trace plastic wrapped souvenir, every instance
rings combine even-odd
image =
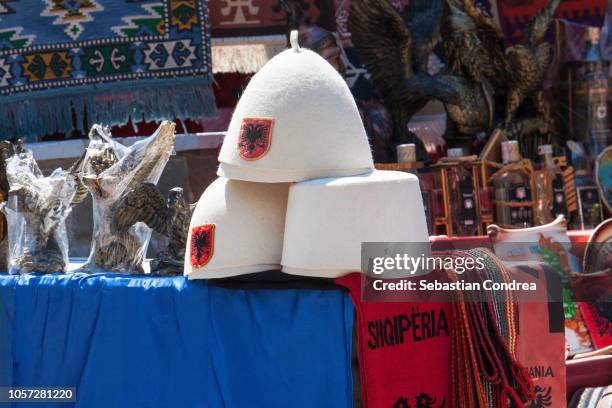
[[[68,240],[65,221],[70,213],[76,190],[76,180],[68,171],[57,169],[48,177],[44,177],[31,153],[27,152],[10,157],[6,163],[6,175],[10,187],[8,201],[2,204],[2,210],[6,216],[8,227],[9,257],[9,273],[24,273],[31,272],[52,273],[65,271],[68,263]]]
[[[126,230],[119,230],[113,223],[118,204],[125,194],[131,191],[139,184],[145,182],[156,184],[173,150],[175,137],[174,124],[164,121],[153,135],[137,142],[128,148],[112,141],[108,132],[103,127],[95,127],[97,133],[89,136],[91,140],[84,162],[85,174],[83,182],[92,195],[94,224],[91,250],[85,269],[92,271],[109,271],[125,273],[143,273],[142,264],[151,235],[151,230],[141,221]]]
[[[159,189],[151,183],[142,183],[123,196],[116,206],[113,222],[113,230],[124,233],[137,223],[144,223],[150,228],[167,238],[168,242],[166,249],[159,252],[150,264],[151,274],[166,276],[179,275],[183,273],[183,264],[190,221],[195,205],[186,203],[184,197],[183,189],[179,187],[170,189],[167,200]]]

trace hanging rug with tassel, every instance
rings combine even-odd
[[[83,127],[85,123],[124,124],[131,118],[148,120],[196,118],[217,115],[211,86],[212,78],[210,40],[207,0],[81,0],[77,2],[47,0],[0,0],[0,139],[15,137],[33,140],[47,133],[64,132]]]

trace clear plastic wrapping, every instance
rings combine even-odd
[[[76,191],[76,181],[66,170],[56,169],[49,177],[44,177],[31,153],[27,152],[10,157],[6,163],[6,171],[10,189],[8,200],[0,205],[6,217],[8,226],[9,270],[10,274],[33,272],[48,273],[65,272],[68,262],[68,239],[66,227],[66,220],[71,210],[71,203]]]
[[[84,268],[92,272],[100,272],[109,271],[123,273],[143,273],[142,265],[151,235],[151,230],[143,223],[138,223],[124,232],[116,231],[113,227],[113,220],[116,206],[122,197],[141,182],[157,183],[174,147],[174,124],[164,121],[154,134],[127,147],[111,140],[109,130],[95,125],[90,134],[90,143],[85,157],[83,181],[92,195],[93,203],[93,231],[91,251],[87,262]]]

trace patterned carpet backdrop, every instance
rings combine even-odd
[[[286,36],[288,27],[286,10],[282,5],[280,0],[209,0],[211,22],[213,37],[218,38],[259,36],[264,35],[281,35]],[[301,8],[311,22],[332,31],[334,27],[334,0],[294,0]]]
[[[515,43],[519,41],[523,35],[523,28],[533,17],[536,12],[547,3],[547,0],[492,0],[488,2],[491,6],[490,10],[497,16],[500,25],[510,40]],[[563,0],[560,4],[556,14],[556,18],[567,20],[576,24],[590,25],[599,27],[602,25],[606,9],[606,0]]]
[[[331,31],[335,30],[334,0],[209,0],[212,39],[213,73],[239,73],[252,74],[256,72],[272,57],[287,48],[288,42],[289,20],[287,11],[288,7],[299,7],[308,21]]]
[[[65,132],[97,122],[108,124],[125,124],[131,115],[151,120],[207,116],[214,116],[216,112],[211,86],[212,78],[207,0],[0,0],[0,139],[18,136],[30,141],[46,133]]]

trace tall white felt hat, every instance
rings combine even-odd
[[[275,269],[279,269],[282,250],[283,234],[289,183],[253,183],[231,180],[221,177],[216,180],[205,190],[197,204],[191,220],[187,243],[184,272],[189,279],[205,279],[226,277]]]
[[[282,270],[291,274],[332,278],[361,270],[361,242],[404,242],[429,243],[429,238],[418,178],[414,175],[400,172],[375,170],[359,176],[317,179],[295,184],[290,188],[286,219],[282,261]]]
[[[232,179],[262,182],[293,182],[322,177],[331,177],[361,174],[373,168],[373,162],[368,140],[356,104],[346,83],[330,64],[317,54],[297,46],[297,32],[292,32],[292,47],[271,59],[250,81],[236,107],[220,152],[218,175]]]

